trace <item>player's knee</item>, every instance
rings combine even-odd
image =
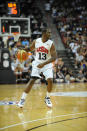
[[[35,84],[33,83],[37,80],[32,78],[31,77],[30,83],[29,81],[30,85]]]

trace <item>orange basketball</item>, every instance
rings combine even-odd
[[[28,59],[28,53],[24,50],[19,50],[17,53],[17,59],[20,61],[24,61]]]

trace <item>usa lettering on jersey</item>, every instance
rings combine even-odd
[[[48,54],[48,50],[43,46],[42,46],[38,48],[37,47],[37,52],[42,52]]]

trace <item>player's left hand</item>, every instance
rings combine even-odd
[[[44,66],[43,62],[42,64],[40,64],[36,67],[40,68],[44,67]]]

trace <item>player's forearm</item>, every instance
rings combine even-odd
[[[43,63],[44,65],[54,62],[56,59],[56,57],[53,57],[51,58],[47,61]]]
[[[32,51],[28,46],[27,48],[23,46],[19,46],[18,49],[25,50],[27,52]]]
[[[23,49],[27,52],[32,51],[29,47]]]

